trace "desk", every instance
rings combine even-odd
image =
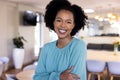
[[[19,80],[33,80],[32,77],[33,79],[34,71],[36,70],[25,70],[27,71],[23,71],[16,74],[16,78]]]
[[[98,50],[87,50],[87,60],[99,60],[107,62],[113,61],[120,62],[120,52],[117,53],[117,55],[114,55],[114,52],[112,51]]]

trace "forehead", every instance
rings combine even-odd
[[[62,9],[63,10],[59,10],[56,16],[58,17],[59,16],[65,15],[65,17],[72,17],[73,19],[73,13],[72,12],[68,10]]]

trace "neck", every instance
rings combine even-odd
[[[64,47],[68,44],[69,44],[69,42],[74,38],[72,37],[68,38],[62,39],[58,39],[57,44],[58,49],[59,48],[63,48]]]

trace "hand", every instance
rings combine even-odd
[[[70,69],[66,70],[60,74],[60,80],[76,80],[80,79],[80,76],[76,75],[78,74],[73,74],[70,72],[74,69],[73,65]]]

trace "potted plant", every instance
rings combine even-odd
[[[116,55],[118,51],[118,48],[120,44],[120,40],[118,39],[117,39],[113,42],[114,46],[114,55]]]
[[[24,48],[24,45],[23,41],[26,41],[23,36],[20,36],[13,38],[13,44],[14,44],[16,48]]]
[[[26,41],[23,36],[19,36],[14,38],[13,39],[13,43],[15,47],[13,50],[13,57],[14,65],[16,69],[21,69],[23,64],[24,56],[24,42],[22,41],[25,41],[26,43]]]

